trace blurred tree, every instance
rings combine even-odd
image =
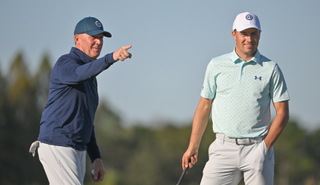
[[[307,135],[306,131],[299,127],[297,123],[293,121],[289,121],[289,122],[285,129],[278,140],[274,145],[275,151],[275,184],[284,185],[293,185],[297,184],[298,185],[303,184],[307,176],[311,173],[314,168],[314,163],[311,158],[309,158],[306,152],[306,135]]]
[[[8,106],[7,95],[7,82],[6,78],[2,75],[1,68],[0,69],[0,128],[5,125],[7,124],[6,107]],[[2,135],[3,134],[0,134],[0,138]],[[0,141],[3,141],[1,138]],[[1,128],[0,131],[2,130]]]
[[[0,69],[0,145],[2,149],[0,151],[0,174],[6,174],[8,165],[6,160],[4,159],[9,159],[10,155],[6,148],[8,144],[6,143],[8,139],[7,140],[8,135],[10,119],[9,116],[10,111],[9,108],[9,104],[7,96],[7,81],[6,79],[2,74]],[[0,175],[0,184],[4,184],[4,182],[9,182],[2,176],[4,175]]]
[[[50,73],[51,75],[52,66],[51,66],[49,58],[50,58],[48,53],[44,53],[42,60],[38,69],[33,79],[33,83],[35,84],[36,90],[36,94],[35,94],[37,101],[37,106],[40,110],[41,111],[43,110],[46,104],[48,99],[49,89]]]
[[[1,176],[0,184],[5,184],[43,184],[43,182],[47,182],[41,164],[37,163],[33,163],[33,159],[28,152],[30,144],[36,139],[39,128],[39,124],[40,112],[37,106],[36,87],[29,74],[22,52],[19,52],[11,64],[10,71],[8,72],[7,83],[4,93],[5,101],[5,108],[0,110],[5,114],[0,114],[5,116],[4,117],[5,124],[1,119],[2,131],[1,137],[3,138],[1,157],[2,161],[1,169],[3,169],[5,175]]]
[[[310,133],[307,137],[305,141],[306,151],[312,160],[312,164],[309,166],[313,166],[314,168],[306,175],[309,175],[307,179],[307,183],[308,181],[310,185],[315,184],[320,184],[320,130],[315,130],[314,132]]]

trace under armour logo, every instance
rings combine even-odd
[[[255,75],[255,80],[259,79],[261,82],[262,78],[260,75],[260,77],[256,76]]]

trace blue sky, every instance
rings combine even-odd
[[[291,97],[290,104],[291,118],[296,120],[308,129],[320,126],[319,100],[320,88],[320,62],[318,58],[320,38],[319,34],[320,2],[316,0],[304,1],[292,0],[276,1],[272,0],[266,1],[215,1],[167,0],[157,1],[137,0],[133,1],[127,0],[89,1],[70,1],[0,0],[0,23],[1,27],[0,42],[0,67],[5,74],[11,62],[19,50],[23,52],[30,72],[36,71],[44,52],[49,52],[52,66],[60,55],[68,53],[74,45],[73,33],[76,23],[84,17],[91,16],[98,18],[103,24],[105,29],[111,32],[113,37],[105,40],[101,56],[114,51],[124,45],[133,45],[129,51],[133,54],[133,58],[124,62],[119,62],[98,76],[100,97],[101,101],[105,101],[118,113],[127,124],[142,122],[152,126],[162,121],[173,121],[179,123],[191,122],[195,110],[200,99],[200,91],[203,81],[205,69],[211,58],[231,51],[236,46],[231,34],[233,20],[238,13],[247,11],[257,14],[261,21],[262,33],[259,48],[261,53],[279,64],[285,76]]]

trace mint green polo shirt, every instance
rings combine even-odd
[[[275,102],[286,101],[290,99],[284,77],[278,65],[274,62],[262,55],[257,51],[255,55],[250,61],[246,62],[237,55],[233,49],[233,52],[214,58],[208,64],[203,85],[201,92],[201,97],[208,99],[213,99],[212,110],[213,132],[220,133],[232,138],[250,138],[262,136],[266,134],[270,127],[270,121],[271,117],[270,108],[270,101]]]

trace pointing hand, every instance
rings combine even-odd
[[[113,59],[116,61],[120,60],[123,61],[128,58],[131,58],[132,56],[132,54],[127,51],[129,49],[133,46],[129,45],[128,46],[124,46],[119,49],[113,53]]]

